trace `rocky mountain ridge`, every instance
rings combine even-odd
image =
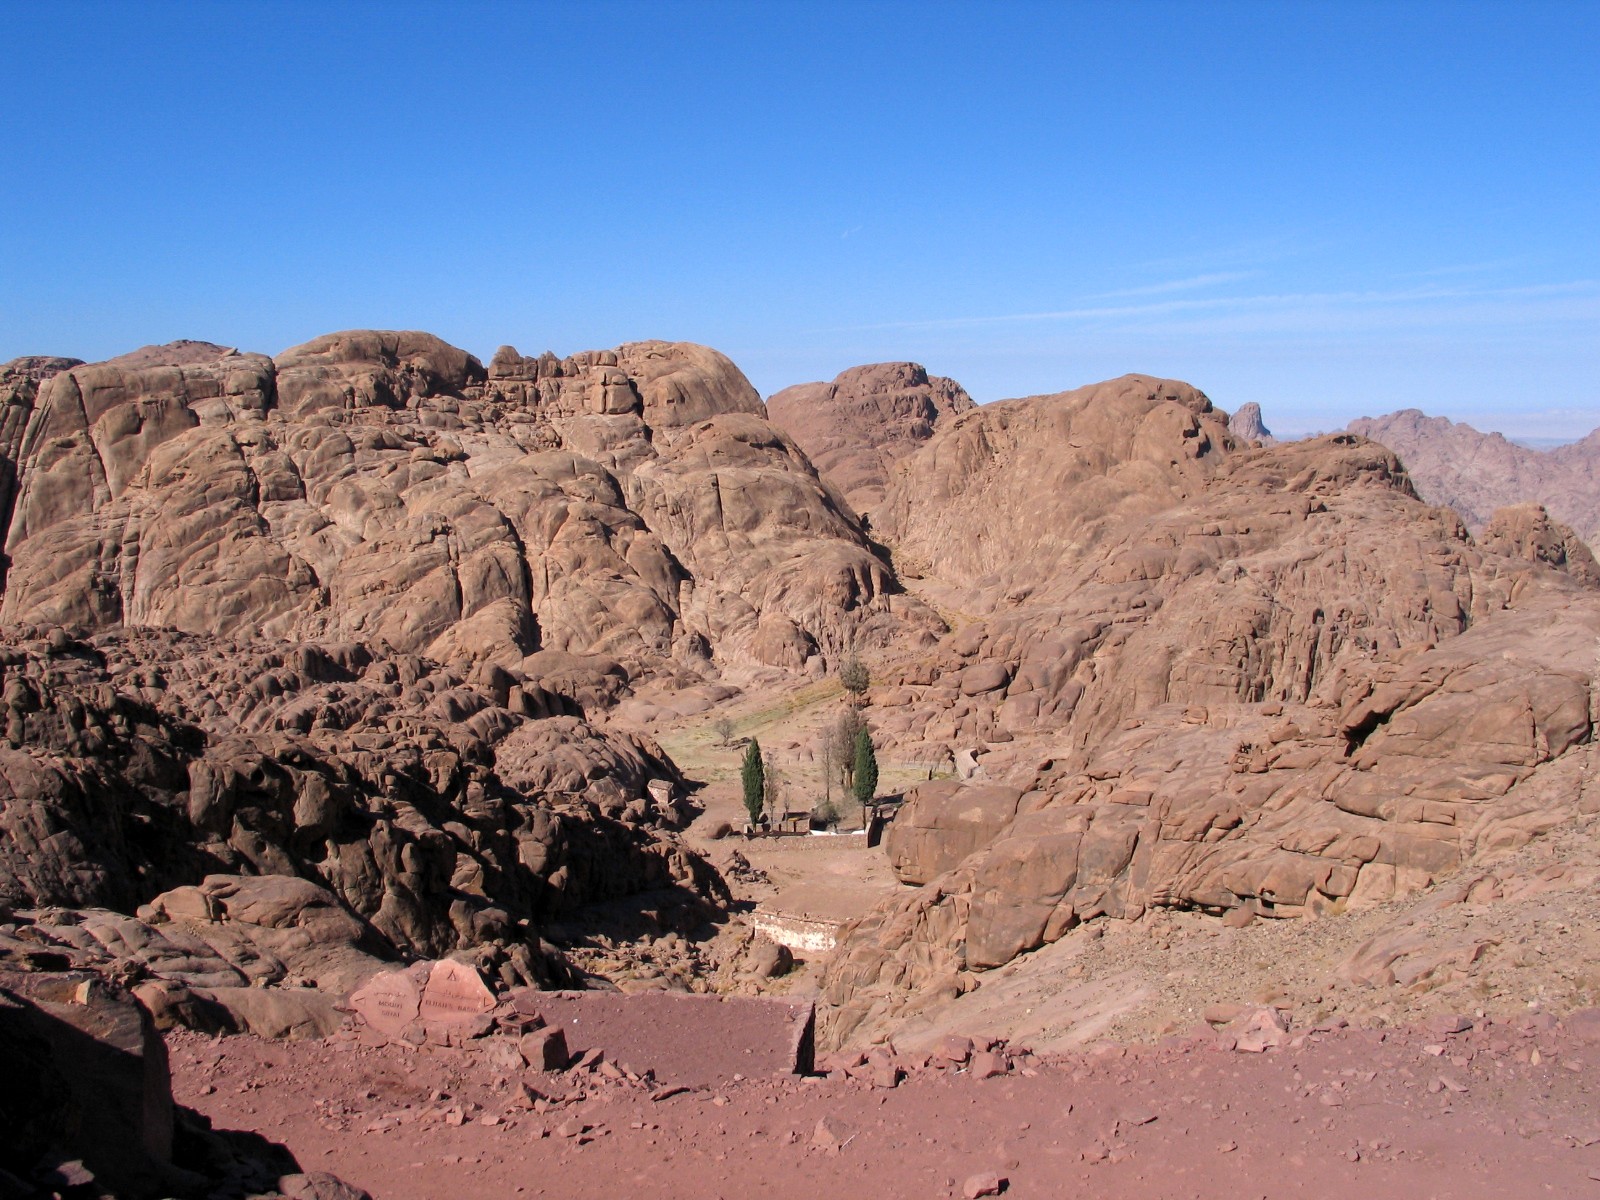
[[[872,663],[869,723],[884,754],[961,768],[911,793],[886,842],[904,891],[848,927],[824,977],[825,1038],[876,1039],[973,991],[991,973],[1103,923],[1177,911],[1239,919],[1307,917],[1400,899],[1521,846],[1585,810],[1596,663],[1600,570],[1580,540],[1536,505],[1497,515],[1476,539],[1455,512],[1423,502],[1394,452],[1351,433],[1276,445],[1187,383],[1135,375],[1067,392],[974,406],[958,386],[911,364],[875,364],[762,401],[728,359],[699,345],[646,342],[561,358],[500,349],[487,365],[427,334],[351,331],[268,357],[187,341],[96,364],[34,359],[0,371],[9,528],[0,653],[9,748],[0,900],[25,914],[11,939],[107,972],[133,959],[180,1018],[197,986],[221,1004],[240,980],[291,983],[311,972],[345,984],[382,959],[456,954],[508,985],[572,979],[576,961],[544,936],[593,906],[627,900],[643,915],[652,986],[711,986],[695,947],[659,935],[722,911],[727,886],[683,838],[685,780],[647,733],[652,719],[709,715],[740,692],[782,700],[854,652]],[[282,927],[229,915],[244,880],[281,880]],[[282,928],[306,930],[320,966],[286,951]]]
[[[517,669],[540,652],[591,658],[592,686],[605,688],[606,660],[669,676],[676,661],[689,682],[706,673],[712,651],[733,668],[821,669],[846,641],[869,646],[929,618],[895,611],[893,579],[796,446],[763,420],[761,400],[729,360],[703,347],[652,342],[568,357],[527,359],[504,347],[489,366],[427,334],[357,332],[324,337],[271,358],[192,342],[149,348],[104,364],[71,366],[7,394],[8,461],[21,480],[9,518],[9,566],[0,620],[10,624],[45,621],[85,628],[160,625],[205,634],[244,625],[281,638],[359,638],[443,661]]]

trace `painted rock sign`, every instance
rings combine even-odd
[[[388,1036],[397,1036],[418,1016],[421,996],[416,984],[407,972],[398,971],[380,974],[372,977],[350,997],[350,1003],[370,1027]]]
[[[445,959],[434,962],[422,992],[418,1013],[423,1021],[431,1025],[464,1026],[472,1023],[495,1007],[496,1000],[475,969],[468,965],[452,960]]]

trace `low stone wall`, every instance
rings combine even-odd
[[[772,941],[784,946],[804,957],[814,957],[831,953],[836,945],[838,932],[846,922],[762,910],[758,908],[750,916],[750,923],[755,930]]]
[[[714,1086],[739,1074],[747,1078],[812,1072],[814,1055],[814,1009],[811,1003],[756,997],[662,992],[627,994],[564,991],[522,993],[549,1025],[563,1029],[569,1051],[576,1057],[598,1047],[608,1059],[637,1073],[651,1071],[659,1082],[691,1086]]]
[[[774,998],[666,992],[541,991],[521,988],[496,998],[471,966],[454,960],[439,960],[377,975],[351,996],[349,1009],[361,1037],[377,1043],[452,1045],[494,1054],[512,1065],[524,1061],[536,1070],[562,1070],[572,1063],[590,1068],[604,1061],[667,1085],[712,1086],[735,1075],[753,1077],[812,1072],[815,1012],[812,1003]]]

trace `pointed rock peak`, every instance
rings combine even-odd
[[[1233,415],[1229,422],[1229,430],[1235,436],[1244,440],[1272,444],[1277,440],[1263,423],[1260,405],[1254,402],[1250,402],[1241,406]]]

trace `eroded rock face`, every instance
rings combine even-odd
[[[1496,510],[1479,540],[1484,547],[1513,558],[1522,558],[1545,564],[1567,573],[1587,584],[1600,585],[1600,568],[1592,552],[1569,526],[1552,520],[1542,505],[1524,504]]]
[[[672,834],[680,814],[652,797],[649,784],[675,784],[677,772],[652,742],[588,725],[569,701],[507,674],[475,684],[417,656],[375,654],[358,644],[233,641],[154,631],[122,631],[79,642],[56,629],[47,638],[11,633],[1,648],[6,745],[0,747],[0,902],[22,910],[51,905],[121,911],[156,902],[142,920],[186,920],[259,927],[255,936],[191,929],[162,934],[207,942],[221,961],[213,987],[256,981],[240,963],[257,961],[267,983],[289,968],[342,989],[367,966],[354,951],[435,955],[476,947],[509,982],[534,982],[560,970],[539,947],[543,923],[588,904],[655,889],[680,890],[689,898],[718,896],[721,881]],[[283,938],[259,932],[285,928],[301,950],[326,944],[328,955],[288,954]],[[207,876],[292,876],[273,885]],[[152,941],[132,927],[122,940]],[[282,952],[288,968],[267,963]]]
[[[927,588],[977,618],[880,686],[874,727],[911,757],[936,761],[938,746],[977,748],[985,780],[927,784],[911,795],[885,845],[902,880],[923,886],[847,928],[824,982],[834,1042],[955,995],[979,972],[1008,962],[1094,917],[1135,918],[1155,905],[1295,917],[1405,895],[1570,818],[1579,797],[1553,802],[1541,776],[1589,740],[1600,596],[1578,573],[1550,569],[1558,537],[1525,521],[1480,547],[1453,513],[1421,504],[1391,452],[1350,435],[1265,447],[1242,447],[1199,393],[1178,384],[1132,377],[1073,393],[991,405],[961,419],[901,465],[883,509],[894,559],[924,563]]]
[[[1420,494],[1430,502],[1453,506],[1475,531],[1485,528],[1496,509],[1526,503],[1542,504],[1554,518],[1573,527],[1592,548],[1600,534],[1600,430],[1572,444],[1541,451],[1518,445],[1498,433],[1485,434],[1467,425],[1409,409],[1375,418],[1360,418],[1347,428],[1389,446],[1402,458]]]
[[[23,440],[33,413],[41,384],[56,374],[82,364],[79,359],[45,356],[25,356],[0,365],[0,515],[8,519],[14,503]]]
[[[868,645],[937,627],[930,615],[889,610],[895,580],[792,442],[764,421],[759,397],[728,359],[704,347],[655,341],[557,359],[525,359],[507,346],[486,371],[476,359],[428,334],[361,331],[325,336],[271,358],[198,343],[178,343],[51,375],[31,402],[11,405],[25,430],[16,457],[21,475],[6,548],[12,561],[0,621],[164,627],[205,634],[246,630],[276,637],[354,639],[448,662],[518,668],[539,650],[605,658],[643,672],[704,674],[712,646],[720,664],[790,668],[824,660],[848,642]]]
[[[768,418],[794,441],[857,513],[869,517],[881,502],[894,464],[926,441],[953,418],[976,407],[965,391],[954,380],[930,375],[916,363],[883,363],[849,369],[829,383],[800,384],[782,390],[767,400]]]
[[[1127,522],[1152,515],[1199,491],[1237,442],[1228,430],[1225,416],[1202,393],[1186,384],[1131,375],[1072,392],[990,404],[956,417],[935,439],[898,465],[876,522],[900,569],[958,586],[978,585],[976,598],[993,604],[1015,586],[1032,587],[1078,559],[1082,552]]]
[[[951,780],[928,783],[914,790],[887,831],[884,847],[895,873],[902,883],[922,885],[954,868],[974,852],[989,845],[1014,819],[1021,796],[1020,790],[1002,785],[966,784]]]

